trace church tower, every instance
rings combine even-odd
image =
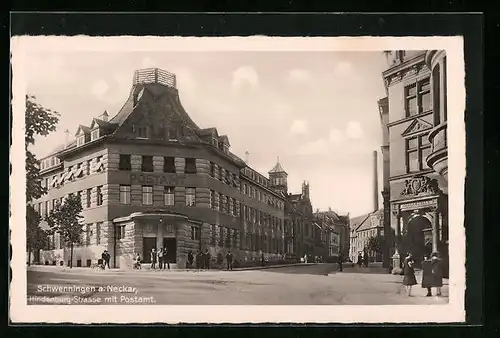
[[[279,157],[278,156],[277,162],[273,169],[272,168],[269,172],[269,176],[271,188],[272,189],[278,192],[280,192],[286,195],[288,193],[287,180],[287,174],[281,165],[279,161]]]
[[[309,182],[305,181],[303,181],[302,186],[302,199],[307,200],[309,200]]]

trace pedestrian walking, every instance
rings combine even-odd
[[[414,261],[411,253],[408,253],[405,259],[404,260],[404,272],[403,285],[405,285],[407,291],[407,295],[411,297],[411,292],[412,286],[417,284],[417,283],[414,271]]]
[[[339,271],[342,272],[343,270],[343,259],[341,255],[339,255],[338,259]]]
[[[426,296],[428,297],[432,296],[431,288],[435,285],[433,278],[432,267],[432,262],[429,258],[428,255],[424,255],[424,259],[422,262],[422,288],[426,288],[427,292]]]
[[[223,262],[224,260],[221,252],[218,252],[217,255],[217,264],[222,271],[223,268]]]
[[[363,256],[364,266],[367,267],[369,266],[369,256],[366,250],[364,250]]]
[[[229,250],[226,256],[227,264],[227,269],[228,271],[232,271],[233,269],[233,256],[230,250]]]
[[[192,252],[193,251],[189,251],[187,259],[187,268],[190,269],[193,267],[194,256]]]
[[[109,260],[110,262],[110,255],[107,250],[104,250],[104,251],[101,256],[103,261],[104,268],[106,268],[110,269]]]
[[[438,296],[442,296],[441,289],[443,285],[442,277],[443,279],[442,265],[442,261],[437,252],[433,252],[431,256],[432,268],[432,272],[434,285],[432,286],[436,287],[436,295]]]
[[[357,263],[358,267],[362,267],[363,261],[363,257],[361,253],[358,253]]]
[[[151,269],[154,270],[156,269],[156,265],[157,259],[156,249],[154,248],[152,248],[150,253],[151,259]]]
[[[196,255],[196,269],[199,270],[203,268],[202,263],[202,254],[200,250],[199,250]]]
[[[205,250],[204,259],[205,266],[204,268],[208,270],[210,269],[210,262],[211,256],[208,250],[208,249]]]
[[[163,248],[160,248],[157,253],[157,258],[159,270],[162,270],[163,266],[164,254]]]
[[[164,248],[163,257],[163,268],[166,269],[170,270],[170,260],[168,256],[168,248],[166,247]]]

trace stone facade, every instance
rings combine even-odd
[[[190,118],[181,105],[176,88],[156,83],[134,83],[130,96],[121,110],[109,122],[106,115],[92,120],[90,127],[78,126],[76,136],[79,141],[70,142],[42,160],[44,164],[41,173],[44,184],[49,188],[48,193],[32,203],[43,218],[58,203],[72,192],[80,194],[83,208],[82,228],[93,229],[91,238],[75,248],[73,266],[78,261],[96,261],[106,249],[111,255],[111,266],[129,268],[137,252],[144,259],[144,248],[150,244],[160,248],[165,243],[176,250],[172,261],[184,268],[188,252],[209,249],[214,255],[232,250],[236,259],[247,260],[264,255],[275,258],[284,254],[284,196],[269,178],[255,171],[229,151],[230,147],[228,136],[219,136],[216,128],[200,129]],[[42,253],[40,260],[67,264],[67,247],[63,244],[49,246]],[[176,234],[151,233],[150,228],[158,227],[157,222],[172,222]],[[229,240],[213,241],[213,232],[215,228],[226,234]],[[173,169],[164,161],[173,159]]]
[[[394,51],[386,53],[390,65],[383,73],[388,97],[379,101],[384,137],[383,151],[384,159],[384,212],[390,216],[390,230],[388,222],[385,226],[388,240],[394,243],[394,249],[386,253],[385,265],[390,262],[388,258],[392,257],[392,266],[396,274],[400,271],[402,256],[411,251],[419,264],[424,255],[437,251],[447,261],[448,249],[447,161],[446,144],[439,141],[441,135],[441,140],[446,138],[446,86],[445,51]]]

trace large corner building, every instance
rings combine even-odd
[[[182,106],[177,88],[175,75],[159,69],[143,69],[135,72],[129,97],[116,116],[109,118],[106,112],[85,125],[78,126],[74,141],[65,145],[40,161],[42,183],[49,192],[32,203],[42,217],[46,215],[69,194],[78,194],[82,200],[84,227],[80,246],[75,247],[73,265],[88,266],[106,250],[110,253],[112,267],[129,267],[137,253],[148,263],[152,248],[167,247],[167,259],[181,267],[185,266],[188,253],[208,249],[214,258],[219,252],[232,251],[238,260],[259,260],[262,254],[269,260],[277,260],[287,252],[294,252],[303,245],[284,241],[293,239],[294,229],[285,229],[285,220],[295,217],[285,217],[285,206],[290,203],[290,196],[287,192],[287,174],[278,162],[267,176],[260,174],[231,152],[228,135],[219,135],[216,128],[202,129],[191,119]],[[57,234],[50,237],[48,250],[42,250],[37,258],[42,264],[68,264],[69,251]]]
[[[437,252],[448,262],[448,186],[447,139],[446,56],[445,51],[432,51],[386,51],[388,67],[383,73],[387,97],[379,101],[380,115],[383,127],[383,141],[382,150],[384,166],[384,198],[385,232],[392,235],[395,241],[395,248],[386,254],[385,264],[390,264],[392,259],[392,267],[399,268],[404,253],[411,252],[418,263],[426,253]]]

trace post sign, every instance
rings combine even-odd
[[[150,185],[176,186],[180,186],[184,185],[184,177],[181,177],[169,175],[162,175],[140,174],[130,174],[131,184]]]
[[[437,201],[438,200],[434,199],[432,200],[428,200],[415,202],[405,203],[400,205],[400,209],[403,211],[412,210],[416,210],[424,208],[434,207],[437,206]]]

